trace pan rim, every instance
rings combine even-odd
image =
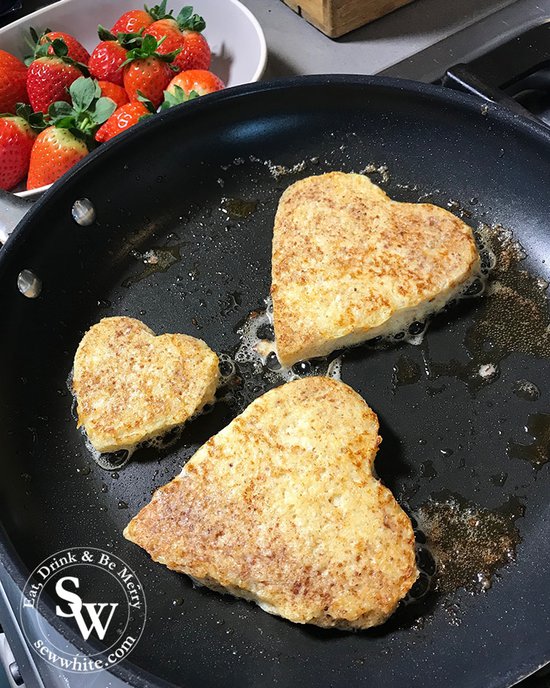
[[[384,89],[417,95],[466,111],[486,120],[513,127],[517,131],[540,140],[546,145],[550,144],[550,129],[542,124],[511,111],[496,103],[489,104],[474,96],[437,85],[390,77],[350,74],[320,74],[286,78],[235,86],[197,98],[159,113],[153,118],[147,118],[109,140],[81,160],[47,190],[32,206],[15,228],[0,252],[0,273],[7,258],[22,238],[20,228],[40,212],[42,207],[57,195],[84,170],[99,163],[103,157],[107,157],[115,152],[126,143],[140,138],[146,132],[162,126],[169,126],[172,121],[200,116],[205,108],[212,109],[234,99],[240,99],[268,92],[282,91],[287,92],[296,89],[326,87],[342,85]]]
[[[287,92],[296,89],[342,86],[376,89],[423,97],[432,101],[501,125],[543,146],[550,147],[550,131],[543,125],[512,112],[497,104],[487,104],[472,96],[430,84],[386,77],[345,74],[332,75],[311,75],[236,86],[186,103],[185,108],[178,106],[147,120],[124,132],[94,151],[69,171],[61,181],[55,183],[32,207],[15,229],[0,253],[0,273],[9,267],[12,254],[25,242],[29,240],[30,225],[45,205],[67,191],[64,186],[73,182],[86,170],[102,163],[103,157],[116,154],[120,147],[138,140],[156,127],[167,126],[175,120],[199,118],[205,107],[209,111],[217,107],[223,109],[226,103],[235,99],[241,100],[269,92]],[[21,560],[14,545],[0,522],[0,556],[6,572],[20,591],[30,572]],[[130,658],[112,667],[109,672],[133,686],[175,686],[162,678],[149,676],[144,669],[134,665]],[[88,652],[93,650],[92,644],[83,641],[54,614],[54,610],[48,606],[45,618],[65,639]],[[508,674],[505,683],[494,684],[503,687],[512,685],[533,673],[550,660],[550,652],[541,665],[541,659],[527,658],[522,666],[516,666],[513,674]]]

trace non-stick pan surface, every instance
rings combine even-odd
[[[362,77],[317,77],[232,90],[167,113],[101,149],[38,202],[0,254],[0,361],[1,520],[5,529],[5,567],[21,586],[28,571],[57,550],[78,545],[111,549],[137,571],[149,602],[146,628],[129,661],[114,670],[137,685],[147,684],[142,671],[178,686],[387,686],[506,687],[550,659],[550,639],[548,463],[539,469],[507,452],[511,441],[532,441],[523,429],[530,415],[548,410],[549,360],[524,353],[502,356],[496,381],[476,387],[447,362],[471,360],[463,340],[483,307],[484,299],[467,301],[435,319],[422,347],[359,348],[344,356],[342,378],[362,395],[380,416],[383,442],[376,464],[380,476],[412,511],[445,489],[488,510],[509,503],[524,505],[525,514],[514,522],[520,537],[515,560],[500,568],[488,591],[476,594],[465,589],[429,596],[376,630],[356,634],[298,626],[269,615],[252,604],[193,587],[188,579],[151,562],[144,552],[121,537],[123,526],[150,498],[152,490],[172,478],[198,446],[227,423],[236,412],[235,406],[220,403],[212,413],[191,423],[175,446],[162,451],[144,450],[116,474],[96,466],[73,419],[67,382],[76,348],[84,330],[104,316],[120,314],[142,319],[157,332],[186,332],[203,338],[218,352],[234,353],[239,343],[238,327],[252,311],[262,308],[270,287],[270,249],[274,214],[280,192],[297,178],[330,170],[360,171],[370,164],[389,168],[374,177],[395,199],[416,200],[426,193],[440,206],[467,207],[471,224],[498,223],[511,229],[528,254],[521,267],[549,278],[550,136],[535,125],[465,97],[429,86]],[[21,269],[32,269],[44,283],[40,298],[27,299],[18,292],[15,279]],[[91,227],[78,227],[70,215],[75,199],[90,198],[98,216]],[[541,398],[529,401],[512,393],[519,379],[537,383]],[[435,383],[424,370],[428,357],[446,366]],[[168,269],[152,272],[145,253],[155,249]],[[396,370],[403,369],[403,355],[415,374],[404,377],[411,384],[396,384]],[[267,386],[246,381],[246,398],[251,399]],[[53,615],[51,621],[71,638],[76,636]]]

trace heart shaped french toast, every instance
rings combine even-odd
[[[377,417],[361,397],[344,383],[325,377],[308,377],[277,387],[252,402],[247,409],[195,453],[177,477],[156,491],[152,499],[127,526],[123,535],[146,550],[152,558],[208,587],[256,602],[264,610],[298,623],[309,623],[325,627],[365,628],[384,622],[417,579],[413,530],[409,519],[389,492],[373,475],[373,464],[380,440]]]
[[[157,336],[141,321],[127,317],[110,317],[102,320],[90,328],[81,341],[75,356],[73,375],[73,388],[77,401],[78,426],[83,426],[92,445],[100,452],[111,452],[134,447],[141,442],[157,437],[175,427],[180,426],[214,400],[219,374],[218,357],[203,341],[184,334],[165,334]]]
[[[282,195],[275,218],[272,258],[272,289],[274,329],[278,357],[283,366],[289,366],[298,361],[326,355],[332,351],[380,336],[388,336],[404,330],[414,321],[423,321],[458,295],[480,270],[480,259],[472,229],[451,213],[437,206],[424,203],[404,203],[393,201],[364,175],[334,172],[302,179],[288,187]]]

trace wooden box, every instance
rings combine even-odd
[[[336,38],[376,19],[396,9],[412,2],[412,0],[283,0],[283,2],[317,28],[331,38]]]

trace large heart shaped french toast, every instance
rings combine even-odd
[[[358,394],[342,382],[322,377],[309,377],[277,387],[252,402],[246,410],[198,450],[175,479],[155,492],[151,502],[135,516],[124,531],[125,537],[144,548],[153,559],[213,589],[257,602],[264,610],[298,623],[310,623],[325,627],[365,628],[384,622],[416,580],[415,547],[412,525],[389,491],[373,475],[373,464],[380,440],[377,417]]]
[[[451,213],[439,207],[424,203],[404,203],[393,201],[364,175],[334,172],[304,179],[291,185],[282,195],[275,218],[272,259],[272,289],[274,328],[278,358],[285,367],[300,360],[327,355],[331,351],[373,338],[397,333],[415,321],[423,321],[457,295],[479,270],[479,255],[472,229]]]
[[[92,445],[100,452],[111,452],[134,447],[139,443],[161,435],[173,428],[181,425],[214,399],[219,376],[218,357],[202,340],[182,334],[165,334],[157,336],[144,324],[138,320],[126,317],[110,317],[102,320],[90,328],[81,341],[74,360],[73,388],[77,401],[78,424],[83,426]]]

